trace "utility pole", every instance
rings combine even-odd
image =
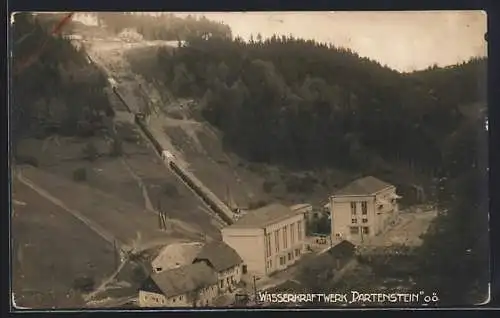
[[[114,254],[113,252],[114,258],[114,266],[116,270],[118,267],[118,253],[116,241],[117,240],[113,240],[113,250]]]
[[[257,303],[257,294],[256,279],[255,275],[253,275],[253,279],[254,295],[254,302]]]

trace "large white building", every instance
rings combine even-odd
[[[401,197],[396,194],[396,187],[371,176],[369,176],[354,181],[331,196],[330,199],[332,238],[334,240],[347,240],[358,244],[366,242],[372,237],[381,233],[397,218],[399,210],[397,200]]]
[[[304,248],[305,232],[305,224],[304,211],[295,211],[286,206],[279,204],[273,204],[255,210],[249,211],[232,225],[222,229],[223,241],[230,246],[240,255],[244,262],[243,271],[256,276],[265,276],[277,271],[282,270],[293,264],[301,257]]]

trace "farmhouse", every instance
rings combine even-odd
[[[152,271],[158,273],[162,271],[171,269],[187,265],[192,263],[195,258],[202,249],[204,244],[200,242],[189,242],[187,243],[176,243],[165,246],[153,260],[151,263]]]
[[[275,272],[286,268],[297,261],[301,256],[304,248],[305,232],[305,219],[303,211],[295,211],[281,204],[273,204],[255,210],[249,211],[243,216],[230,226],[222,229],[223,241],[236,250],[243,260],[243,273],[249,272],[256,276],[265,276]]]
[[[217,274],[219,293],[231,292],[235,290],[237,284],[241,281],[242,267],[243,261],[242,259],[235,250],[223,242],[219,241],[215,241],[210,243],[205,244],[199,253],[194,259],[193,263],[203,263],[213,269]]]
[[[368,176],[354,181],[343,188],[330,197],[332,236],[332,240],[341,240],[346,239],[358,244],[364,242],[368,239],[383,232],[397,217],[398,213],[398,206],[397,199],[402,198],[396,194],[396,187],[372,176]]]
[[[218,296],[217,277],[217,273],[211,268],[204,263],[200,262],[152,274],[142,285],[139,292],[139,307],[197,307],[210,306]]]

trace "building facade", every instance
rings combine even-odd
[[[397,218],[399,211],[397,200],[401,197],[396,194],[396,187],[392,185],[370,176],[354,181],[330,197],[331,220],[332,236],[332,240],[348,240],[358,244],[368,242],[370,238],[384,232]]]
[[[203,262],[217,273],[218,287],[220,295],[229,292],[229,293],[233,292],[237,287],[241,280],[243,260],[242,259],[235,250],[225,243],[218,241],[213,241],[215,242],[208,243],[203,247],[194,260],[193,263]]]
[[[272,204],[253,211],[248,211],[245,215],[232,225],[223,229],[222,230],[223,241],[233,248],[243,259],[243,273],[249,272],[251,274],[257,276],[265,276],[277,271],[284,269],[296,262],[302,255],[304,247],[305,237],[305,217],[303,211],[295,211],[281,204]]]
[[[217,298],[219,294],[217,283],[217,275],[210,267],[203,263],[195,263],[169,270],[163,271],[158,273],[154,273],[144,282],[139,291],[139,298],[138,302],[140,307],[206,307],[211,306]]]

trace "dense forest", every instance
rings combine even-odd
[[[209,20],[204,17],[199,18],[189,15],[185,18],[178,17],[171,13],[166,13],[156,16],[152,16],[140,15],[136,13],[112,12],[100,12],[97,15],[100,22],[107,27],[107,29],[117,34],[126,29],[133,28],[147,40],[162,40],[169,41],[186,40],[191,37],[197,37],[205,35],[209,35],[213,37],[231,38],[231,30],[227,25]]]
[[[312,169],[320,167],[333,167],[382,177],[397,166],[404,166],[434,181],[435,197],[442,209],[449,211],[441,215],[419,251],[420,275],[416,278],[419,285],[439,292],[442,303],[457,304],[485,298],[488,278],[488,254],[486,164],[487,133],[484,129],[486,102],[486,59],[478,58],[446,68],[431,67],[426,70],[410,73],[399,73],[345,49],[291,37],[274,37],[264,40],[259,35],[248,43],[236,38],[190,38],[188,45],[173,52],[161,51],[158,57],[163,79],[177,96],[199,98],[202,115],[211,123],[223,131],[226,145],[249,160],[298,169]]]
[[[13,48],[12,57],[13,73],[11,81],[11,125],[12,149],[14,155],[18,139],[29,136],[43,138],[54,134],[86,136],[94,134],[102,124],[103,115],[112,116],[107,97],[103,89],[106,84],[106,79],[103,74],[87,61],[86,56],[81,49],[77,49],[67,40],[58,36],[48,35],[59,19],[38,19],[29,14],[16,14],[12,30]]]

